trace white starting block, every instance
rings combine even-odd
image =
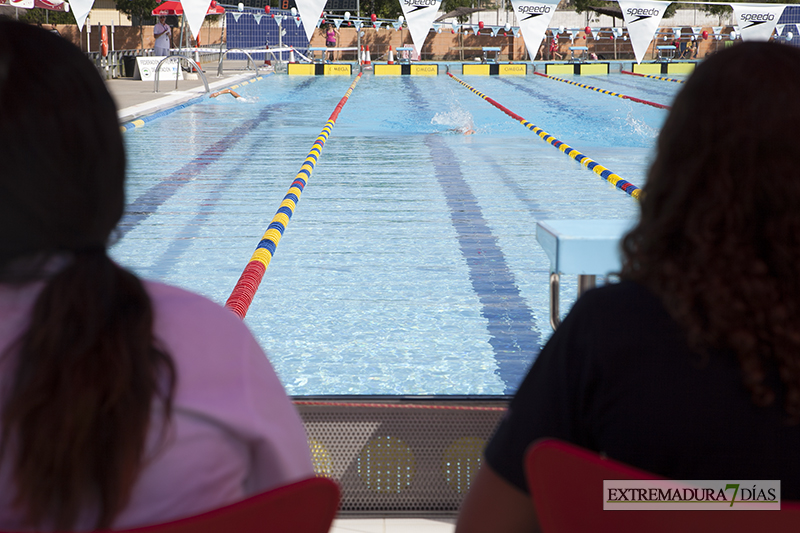
[[[570,46],[570,62],[581,62],[585,61],[588,53],[588,47],[584,46]],[[580,52],[579,56],[576,59],[575,54],[576,51]]]
[[[674,58],[676,47],[673,45],[657,45],[658,59],[661,61],[670,61]]]
[[[560,323],[559,304],[560,274],[578,274],[578,296],[596,285],[596,275],[603,275],[620,270],[621,266],[620,239],[635,225],[635,220],[615,219],[613,220],[546,220],[537,222],[536,237],[550,260],[550,324],[555,330]]]
[[[487,63],[494,64],[498,63],[498,59],[501,48],[499,47],[482,47],[482,52],[483,54],[482,59],[482,63]],[[493,53],[493,55],[489,55]]]
[[[397,57],[397,62],[400,64],[410,64],[414,52],[414,48],[409,46],[402,47],[396,47]]]

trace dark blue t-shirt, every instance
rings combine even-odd
[[[604,454],[614,459],[668,478],[684,480],[781,479],[781,499],[800,500],[800,424],[788,425],[776,371],[769,371],[769,383],[778,394],[776,402],[768,407],[756,407],[742,381],[740,367],[734,354],[718,351],[704,358],[688,349],[683,331],[666,311],[657,297],[639,284],[624,282],[588,291],[578,301],[541,352],[510,405],[509,410],[484,454],[494,472],[527,493],[523,463],[526,448],[535,440],[546,437],[558,438]]]

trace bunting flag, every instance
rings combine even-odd
[[[239,18],[245,13],[235,11],[231,12],[231,13],[237,23],[239,20]]]
[[[359,21],[355,21],[357,22],[354,22],[354,26],[357,31],[360,31],[363,25],[363,22]]]
[[[735,17],[739,27],[736,31],[740,33],[743,41],[768,41],[786,5],[746,4],[733,3],[732,5]]]
[[[264,16],[264,14],[262,13],[254,13],[253,16],[258,26],[259,24],[260,26],[260,21]]]
[[[333,21],[337,30],[339,29],[343,21],[343,19],[334,19],[334,21]]]
[[[417,55],[421,54],[422,48],[433,22],[436,17],[443,0],[405,0],[400,4],[403,11],[413,44],[416,49]]]
[[[70,0],[69,2],[71,11],[76,21],[79,31],[82,31],[86,19],[93,6],[94,0]]]
[[[308,30],[306,30],[306,27],[310,26],[312,35],[313,35],[313,31],[315,27],[316,26],[310,25],[306,25],[302,20],[302,16],[297,16],[293,18],[297,27],[301,27],[301,23],[308,34]],[[309,36],[309,40],[310,42],[310,38]]]
[[[393,23],[392,21],[392,26],[396,31],[400,29],[401,28],[403,23],[398,21],[394,21]]]
[[[596,40],[600,37],[600,28],[590,28],[592,37],[595,41]]]
[[[525,44],[531,59],[536,57],[540,45],[545,36],[549,24],[556,10],[559,0],[512,0],[512,4],[519,26]]]
[[[316,28],[316,23],[324,9],[327,0],[296,0],[295,3],[307,37],[310,43],[313,34]],[[299,28],[300,22],[296,22]]]
[[[208,10],[210,8],[211,0],[181,0],[181,4],[183,8],[185,20],[193,37],[198,35]]]
[[[278,26],[281,26],[282,21],[284,17],[283,15],[275,15],[274,18]]]
[[[493,26],[492,28],[491,26],[492,36],[495,37],[496,37],[501,29],[503,29],[499,26]]]
[[[653,38],[665,11],[671,2],[662,2],[650,0],[619,0],[619,5],[621,9],[637,62],[641,63]]]

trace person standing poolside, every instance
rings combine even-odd
[[[170,55],[170,36],[171,28],[166,22],[166,16],[160,14],[159,21],[154,27],[154,35],[155,39],[154,52],[154,56],[166,56]]]
[[[300,418],[265,355],[243,321],[224,307],[187,290],[139,278],[109,258],[107,246],[125,210],[125,152],[116,106],[94,64],[73,44],[42,29],[0,17],[0,276],[0,531],[87,531],[134,528],[193,515],[236,502],[254,494],[314,476],[306,434]]]
[[[337,44],[337,39],[339,35],[339,31],[335,27],[333,24],[328,24],[326,31],[326,47],[331,48],[335,48]],[[334,51],[330,51],[329,58],[330,61],[334,61]]]
[[[716,53],[698,65],[677,96],[657,140],[657,151],[642,192],[640,221],[622,240],[623,263],[619,282],[591,290],[580,297],[536,359],[484,453],[484,460],[462,505],[455,532],[537,532],[537,516],[526,482],[524,462],[529,445],[542,438],[560,439],[662,477],[678,480],[780,480],[781,500],[800,500],[800,209],[800,185],[796,173],[796,154],[800,152],[800,136],[791,134],[800,120],[800,49],[766,42],[743,42]]]
[[[549,49],[550,55],[550,59],[552,60],[556,59],[561,60],[563,59],[563,55],[559,53],[558,36],[559,35],[555,35],[551,40]]]

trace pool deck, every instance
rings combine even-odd
[[[205,89],[202,80],[198,78],[191,80],[179,80],[176,90],[175,80],[159,80],[159,93],[154,91],[155,85],[153,81],[146,81],[130,78],[119,78],[106,80],[106,84],[116,103],[119,110],[120,123],[125,123],[147,115],[171,108],[204,95]],[[225,74],[219,78],[211,72],[205,72],[211,93],[235,85],[256,77],[255,71],[234,71]],[[265,75],[266,71],[261,71],[259,75]]]
[[[154,92],[154,82],[137,80],[130,78],[119,78],[105,81],[117,105],[121,124],[180,105],[206,93],[201,79],[178,81],[178,88],[175,90],[175,81],[160,80],[158,93]],[[391,518],[345,518],[336,519],[330,533],[452,533],[455,529],[455,519]],[[218,91],[241,83],[255,77],[255,71],[237,71],[218,78],[214,74],[206,73],[211,92]]]

